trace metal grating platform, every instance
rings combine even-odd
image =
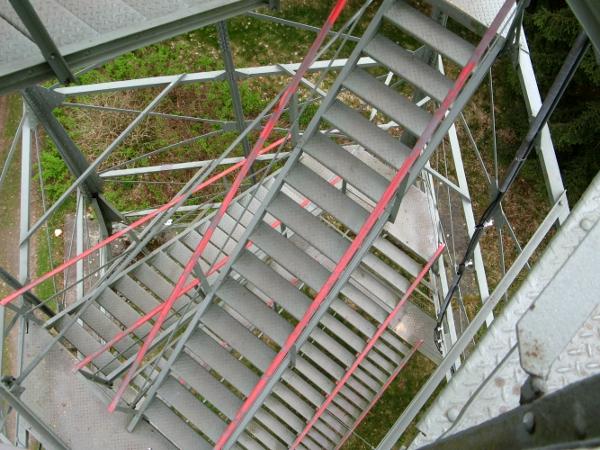
[[[59,0],[31,0],[32,4],[51,37],[72,70],[104,61],[129,51],[220,21],[266,4],[264,0],[103,0],[99,1]],[[0,54],[0,94],[54,77],[52,71],[8,0],[0,0],[0,40],[2,47]]]
[[[71,370],[77,360],[62,346],[55,346],[31,374],[24,384],[25,390],[21,397],[39,416],[70,448],[97,450],[110,448],[121,449],[141,449],[166,450],[175,448],[165,438],[144,421],[131,433],[125,429],[130,415],[117,411],[111,415],[105,411],[109,399],[100,391],[98,386],[78,374],[73,374]],[[38,354],[51,336],[45,331],[31,322],[24,357],[26,363]]]

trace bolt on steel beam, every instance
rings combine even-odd
[[[14,9],[29,33],[32,39],[38,47],[50,67],[56,76],[62,83],[66,84],[77,81],[75,77],[64,58],[59,51],[56,45],[29,0],[9,0]]]

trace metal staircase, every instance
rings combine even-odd
[[[281,170],[238,197],[219,224],[198,264],[210,285],[191,290],[178,301],[154,343],[147,363],[139,371],[123,400],[134,409],[133,427],[142,416],[180,449],[211,448],[221,437],[311,304],[411,151],[404,143],[421,137],[432,121],[432,112],[417,106],[406,93],[421,92],[442,103],[455,83],[413,53],[394,43],[380,31],[384,22],[417,39],[422,45],[461,66],[468,64],[476,47],[402,1],[384,1],[298,144]],[[356,267],[348,269],[348,280],[338,291],[305,342],[295,348],[288,368],[232,436],[233,448],[289,448],[321,406],[436,251],[435,227],[422,218],[427,208],[427,195],[413,183],[430,153],[424,153],[410,173],[400,213],[391,205],[385,210],[390,219],[377,226]],[[433,272],[416,287],[420,301],[409,302],[376,343],[298,446],[309,449],[338,448],[416,350],[437,364],[441,359],[432,337],[438,283]],[[107,287],[64,336],[81,355],[88,356],[168,298],[191,255],[209,225],[210,216],[130,266]],[[104,382],[115,383],[130,366],[151,325],[146,323],[95,359],[90,369]],[[366,54],[405,81],[411,89],[396,90],[353,64]],[[368,105],[404,129],[401,138],[382,129],[362,115],[358,103]],[[428,142],[432,152],[453,120],[449,116]],[[496,45],[478,69],[485,72],[502,45]],[[457,101],[451,111],[456,115],[470,94],[469,89],[462,89],[463,103]]]

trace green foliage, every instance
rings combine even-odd
[[[551,130],[563,176],[571,203],[575,202],[583,192],[593,177],[600,169],[600,159],[597,155],[599,149],[600,133],[600,69],[592,51],[588,51],[580,67],[550,121]],[[581,28],[570,9],[560,2],[546,0],[537,2],[532,14],[527,16],[525,24],[536,74],[543,94],[548,90]]]
[[[46,139],[45,146],[42,151],[40,157],[42,168],[42,176],[46,195],[49,203],[54,203],[68,188],[72,182],[71,176],[63,160],[60,156],[54,144],[50,139]]]

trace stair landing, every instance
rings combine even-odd
[[[24,383],[25,390],[22,396],[24,401],[70,448],[95,450],[116,449],[140,449],[167,450],[176,448],[148,423],[142,421],[131,434],[126,429],[130,416],[120,411],[109,414],[106,409],[109,400],[96,384],[86,379],[81,374],[73,374],[71,370],[78,360],[62,346],[56,345],[28,377]],[[48,332],[30,322],[24,357],[26,364],[37,355],[52,337]],[[34,436],[36,432],[29,430]]]

